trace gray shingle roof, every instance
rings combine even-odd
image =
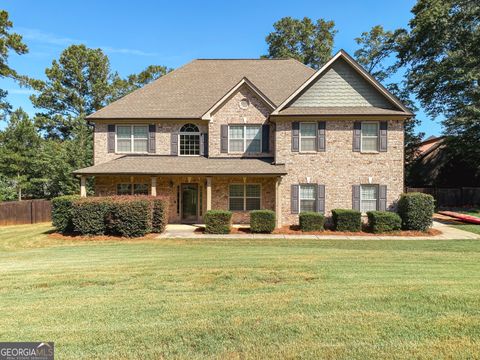
[[[272,165],[273,158],[214,158],[148,155],[127,155],[114,160],[74,171],[73,173],[79,175],[185,175],[282,175],[286,174],[285,165]]]
[[[344,115],[348,116],[361,115],[409,115],[403,111],[376,107],[370,106],[359,106],[349,107],[345,106],[331,107],[294,107],[292,106],[280,111],[277,116],[286,115]]]
[[[130,119],[141,118],[199,118],[206,112],[244,77],[248,78],[252,83],[276,105],[280,104],[313,74],[314,70],[293,59],[255,59],[209,60],[195,60],[149,84],[131,93],[90,115],[88,119],[117,118],[126,118]]]

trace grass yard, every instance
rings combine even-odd
[[[461,230],[468,231],[473,233],[480,234],[480,225],[472,224],[458,224],[460,225],[456,225],[452,226],[454,227]]]
[[[50,228],[47,224],[0,228],[0,341],[55,341],[57,359],[126,358],[156,359],[161,358],[258,358],[403,359],[478,358],[480,353],[480,241],[401,241],[237,240],[142,240],[97,242],[53,239],[45,234]]]

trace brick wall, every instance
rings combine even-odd
[[[313,183],[324,184],[326,193],[325,206],[328,216],[333,208],[352,208],[352,185],[368,184],[371,179],[372,184],[387,185],[387,207],[394,207],[395,202],[403,191],[404,182],[403,177],[403,157],[404,145],[403,121],[392,120],[388,122],[388,151],[370,154],[366,154],[352,151],[353,127],[353,120],[326,120],[326,151],[310,154],[291,152],[291,121],[279,120],[277,124],[276,143],[276,160],[281,163],[285,163],[288,174],[282,180],[280,187],[282,202],[282,223],[287,224],[293,224],[298,222],[298,215],[291,214],[290,193],[292,184],[307,183]]]
[[[143,122],[139,120],[135,120],[130,122],[123,120],[119,121],[103,122],[95,122],[94,141],[94,164],[98,164],[112,160],[123,155],[123,154],[108,153],[108,124],[151,124],[156,123],[156,155],[171,155],[171,149],[170,144],[171,142],[171,132],[179,132],[182,126],[188,123],[194,124],[198,126],[200,132],[208,132],[208,122],[205,120],[174,120],[152,121],[147,121]]]
[[[235,154],[221,153],[220,149],[221,135],[220,137],[221,125],[228,124],[264,124],[268,123],[270,126],[270,153],[249,154],[250,157],[260,156],[262,157],[269,156],[273,157],[274,147],[274,124],[267,121],[268,117],[271,111],[267,105],[260,99],[246,86],[242,86],[239,90],[228,99],[212,116],[209,126],[209,156],[214,157],[239,157],[243,154]],[[250,104],[247,109],[242,109],[239,104],[242,99],[247,99]]]

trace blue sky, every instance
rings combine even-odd
[[[112,69],[118,71],[123,76],[141,71],[148,65],[157,64],[175,68],[195,58],[256,58],[267,52],[265,37],[272,30],[272,24],[284,16],[322,18],[335,21],[338,33],[335,39],[335,51],[343,49],[352,54],[357,48],[354,38],[375,25],[381,24],[387,29],[406,27],[411,16],[410,12],[415,0],[390,1],[382,0],[299,1],[255,1],[245,0],[241,2],[219,1],[105,1],[3,0],[1,7],[9,12],[15,31],[23,35],[30,51],[28,55],[11,56],[9,63],[19,72],[34,77],[44,79],[44,71],[64,48],[72,44],[83,43],[90,47],[101,47],[109,57]],[[31,90],[19,88],[13,81],[1,79],[0,88],[9,90],[8,100],[15,107],[22,107],[32,115],[36,112],[28,100]],[[423,121],[419,129],[428,135],[440,135],[441,129],[439,121],[432,120],[421,111],[416,115]]]

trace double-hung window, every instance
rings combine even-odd
[[[261,152],[261,126],[257,125],[229,125],[229,152],[238,152],[257,153]]]
[[[242,211],[259,210],[261,206],[261,186],[258,184],[232,184],[229,188],[229,210],[234,211]]]
[[[299,186],[299,211],[304,212],[308,211],[311,212],[316,212],[317,192],[317,186],[314,184],[303,184]]]
[[[148,125],[116,125],[116,153],[144,153],[148,152]]]
[[[307,152],[312,151],[316,151],[317,124],[317,123],[305,122],[300,124],[300,151]]]
[[[363,214],[369,211],[374,211],[378,210],[378,185],[360,185],[360,210]]]
[[[375,152],[379,150],[379,122],[362,122],[361,127],[361,152]]]
[[[117,195],[148,195],[148,184],[136,183],[137,184],[125,183],[119,183],[121,184],[117,184]]]

